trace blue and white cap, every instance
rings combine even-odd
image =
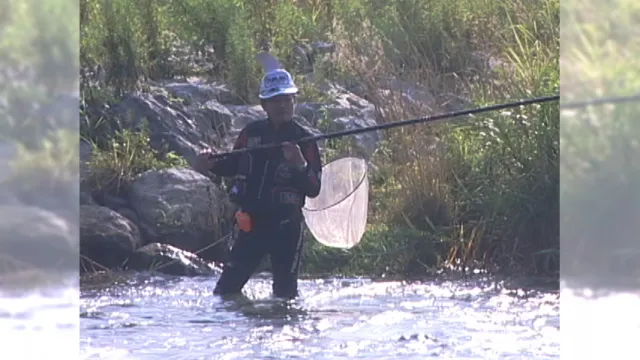
[[[290,73],[283,69],[277,69],[271,71],[264,76],[260,85],[259,96],[260,99],[267,99],[278,95],[287,94],[298,94],[298,89],[294,82]]]
[[[266,73],[261,82],[259,92],[259,99],[268,99],[278,95],[289,94],[297,94],[299,90],[295,84],[291,74],[283,68],[280,62],[272,55],[266,52],[258,54],[258,60],[262,65]]]

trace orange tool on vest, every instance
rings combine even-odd
[[[235,214],[236,223],[237,223],[239,229],[244,232],[251,232],[253,228],[253,222],[250,215],[247,213],[241,211],[237,211]]]

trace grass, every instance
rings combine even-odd
[[[390,77],[427,87],[436,100],[429,111],[433,113],[463,106],[471,107],[557,93],[559,89],[560,4],[558,0],[462,0],[457,2],[404,0],[381,2],[363,0],[301,1],[209,0],[162,1],[84,0],[80,2],[82,83],[84,135],[98,143],[109,144],[114,138],[105,139],[104,132],[91,132],[99,122],[112,122],[102,104],[117,101],[124,93],[145,89],[145,80],[197,76],[227,82],[244,101],[254,104],[261,72],[254,58],[262,43],[268,40],[272,52],[291,68],[309,100],[323,97],[299,72],[298,59],[291,55],[294,44],[326,40],[337,44],[337,51],[328,59],[317,58],[315,79],[359,85],[381,112],[379,122],[395,121],[425,115],[425,109],[405,102],[399,94],[379,94],[380,85]],[[445,124],[388,130],[373,160],[378,169],[371,180],[370,227],[362,243],[350,252],[338,251],[312,243],[307,249],[306,272],[318,273],[420,275],[442,267],[480,267],[499,272],[557,273],[559,266],[559,120],[558,103],[549,103],[476,116],[472,121],[455,121]],[[113,152],[105,145],[101,147],[103,165],[95,165],[115,175]],[[331,156],[348,153],[348,144],[339,143],[329,152]],[[123,163],[131,170],[136,165]]]
[[[156,170],[174,167],[182,167],[187,166],[186,160],[168,151],[165,156],[160,156],[160,152],[152,147],[149,132],[147,126],[142,126],[137,131],[126,129],[117,132],[100,148],[93,138],[84,138],[95,149],[100,149],[92,154],[92,158],[87,164],[89,172],[85,181],[88,188],[92,190],[117,196],[127,196],[131,183],[136,176],[148,170]]]
[[[338,274],[342,275],[376,277],[429,275],[435,274],[437,267],[442,260],[439,256],[441,249],[437,248],[438,239],[430,234],[403,227],[391,227],[387,225],[369,225],[361,243],[352,249],[347,250],[325,247],[309,240],[304,256],[304,273],[316,276],[332,276]]]
[[[640,181],[640,165],[638,161],[640,126],[636,119],[640,106],[640,101],[562,111],[561,142],[562,159],[561,166],[562,231],[561,236],[563,248],[562,259],[564,280],[575,286],[606,287],[617,285],[637,288],[640,264],[637,260],[640,249],[637,244],[639,207],[638,188]],[[620,96],[636,94],[640,84],[640,71],[636,63],[636,55],[640,49],[639,31],[635,25],[640,16],[640,6],[633,1],[617,0],[605,4],[591,0],[584,2],[562,1],[563,34],[562,39],[562,101],[575,101],[607,96]]]

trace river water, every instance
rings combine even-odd
[[[121,279],[121,284],[106,288],[102,285],[84,291],[81,302],[81,345],[83,358],[109,357],[129,359],[222,359],[394,359],[399,358],[414,359],[435,358],[466,359],[511,358],[546,359],[557,358],[559,353],[559,303],[557,294],[502,290],[493,283],[485,281],[409,284],[353,279],[306,280],[301,282],[301,298],[290,304],[270,299],[270,280],[267,276],[254,279],[247,286],[246,298],[233,301],[223,301],[211,295],[215,282],[212,278],[139,278]]]
[[[138,276],[122,278],[111,284],[96,283],[85,287],[80,295],[77,290],[66,290],[16,299],[0,299],[0,333],[2,337],[1,358],[25,359],[50,357],[92,359],[396,359],[556,359],[560,357],[559,294],[552,291],[505,290],[499,283],[486,280],[409,283],[360,279],[305,280],[301,282],[301,296],[298,301],[288,304],[270,299],[270,282],[268,278],[254,278],[248,285],[245,299],[223,301],[211,295],[216,278],[187,278]],[[639,296],[626,294],[595,300],[563,292],[563,307],[570,303],[571,307],[563,311],[563,329],[570,328],[571,334],[562,338],[563,359],[606,358],[627,358],[634,351],[640,327]],[[612,345],[599,353],[603,343]]]

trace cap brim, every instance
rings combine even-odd
[[[265,95],[261,94],[259,94],[259,98],[264,100],[272,98],[276,96],[283,95],[288,95],[297,94],[299,90],[297,87],[289,87],[291,88],[287,88],[279,90],[278,91],[269,93]]]

